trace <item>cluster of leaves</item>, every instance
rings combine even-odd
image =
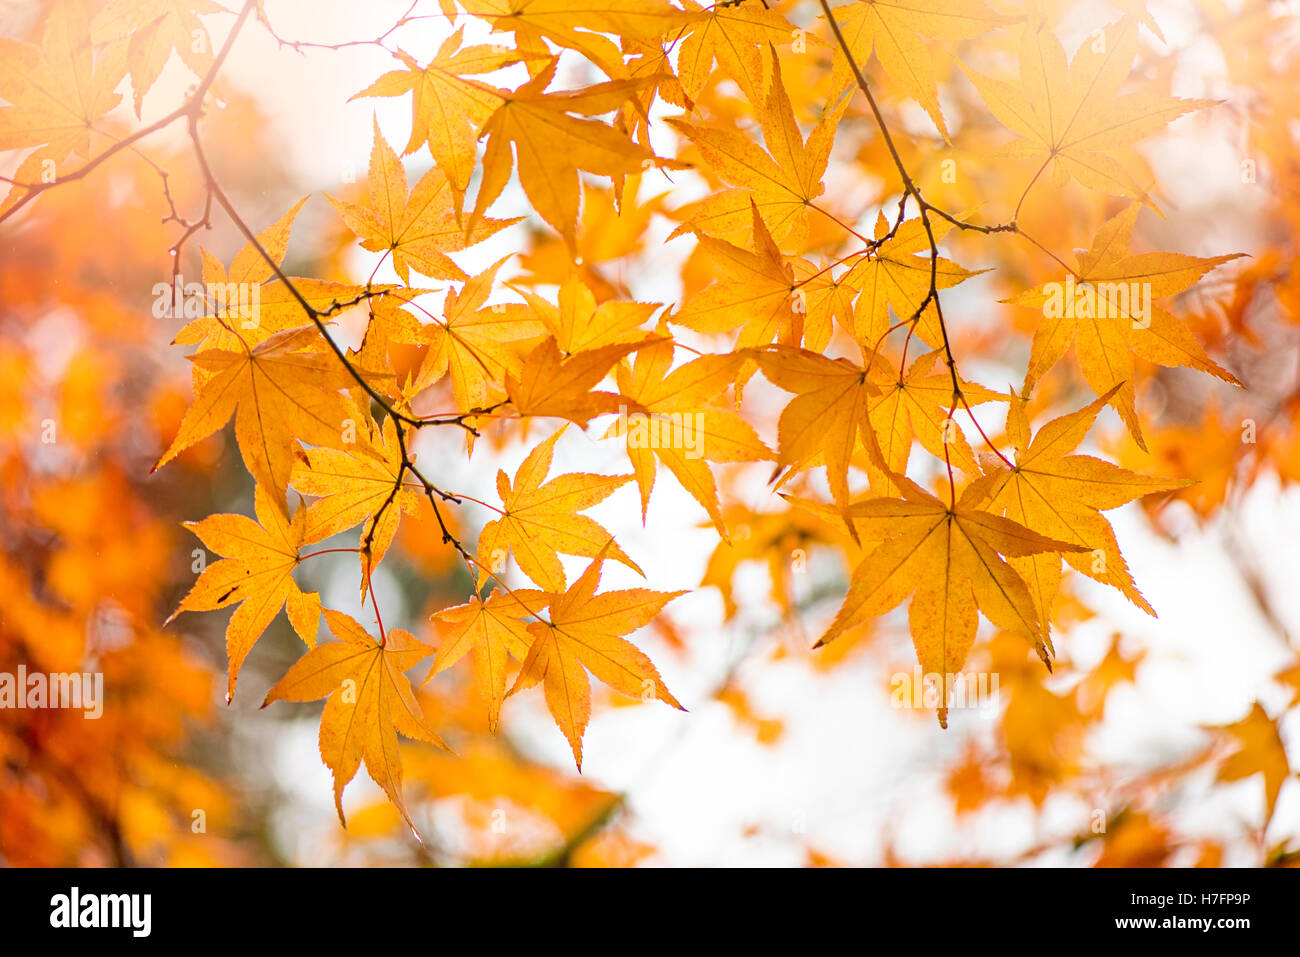
[[[0,62],[0,149],[29,148],[0,213],[10,217],[55,184],[83,176],[149,134],[183,120],[202,179],[203,216],[191,222],[176,212],[175,261],[219,206],[246,241],[229,265],[203,250],[204,283],[259,286],[257,321],[212,302],[175,337],[190,347],[194,397],[157,469],[229,424],[255,488],[255,516],[216,514],[188,526],[221,559],[206,567],[175,612],[235,608],[226,631],[229,698],[248,654],[282,608],[307,650],[267,695],[266,702],[324,699],[320,752],[334,776],[336,806],[362,763],[407,820],[398,735],[445,748],[410,683],[469,663],[494,730],[506,698],[538,686],[580,769],[594,677],[618,693],[682,708],[649,658],[628,639],[680,593],[638,588],[599,591],[604,562],[639,565],[586,510],[634,481],[645,520],[662,465],[701,507],[720,538],[703,583],[720,586],[732,614],[731,573],[790,535],[836,549],[854,564],[843,602],[816,644],[846,639],[907,601],[909,631],[923,671],[951,677],[968,665],[981,616],[1050,669],[1066,568],[1113,588],[1151,615],[1104,513],[1128,502],[1181,491],[1191,477],[1157,478],[1080,450],[1104,407],[1115,409],[1137,450],[1149,448],[1137,387],[1148,366],[1186,367],[1237,385],[1178,312],[1176,298],[1230,258],[1130,250],[1140,211],[1160,215],[1152,174],[1133,145],[1212,102],[1174,98],[1134,74],[1141,32],[1159,29],[1137,5],[1065,54],[1050,3],[1010,11],[976,0],[671,3],[667,0],[439,0],[453,31],[426,63],[378,38],[399,64],[355,96],[409,101],[412,131],[402,153],[432,161],[414,183],[376,121],[366,186],[328,199],[374,268],[365,282],[284,273],[298,203],[260,233],[247,227],[207,161],[202,130],[217,74],[243,28],[272,28],[258,2],[245,2],[216,54],[194,55],[189,41],[219,9],[207,2],[115,0],[89,18],[73,3],[54,8],[41,46],[4,41]],[[428,513],[472,581],[464,601],[433,614],[436,645],[385,623],[371,579],[405,521]],[[932,202],[934,174],[886,118],[888,98],[919,104],[944,150],[965,159],[995,140],[997,162],[1029,173],[990,202],[1003,218]],[[1033,313],[1024,380],[1016,387],[982,384],[961,369],[966,285],[1003,283],[1007,304]],[[417,439],[431,431],[498,443],[529,437],[548,429],[513,475],[496,475],[497,505],[477,488],[453,488],[416,456]],[[670,240],[689,245],[679,302],[639,302],[599,267],[643,242],[652,212],[676,221]],[[199,81],[177,110],[96,150],[99,124],[128,74],[137,111],[174,48]],[[377,634],[299,586],[293,573],[338,534],[352,533],[361,593],[372,604]],[[630,474],[551,474],[555,444],[570,426],[624,439]],[[514,236],[529,213],[536,231],[527,271],[503,281],[504,260],[471,276],[451,257],[501,233]],[[1069,189],[1104,213],[1072,267],[1054,250],[1073,233],[1032,210]],[[735,463],[754,463],[772,477],[769,507],[739,520],[724,480]],[[635,441],[628,419],[699,422],[701,453]],[[856,175],[884,184],[861,205],[851,185],[826,188],[833,151],[860,150]],[[1056,282],[1073,291],[1142,287],[1152,304],[1100,292],[1099,308],[1045,309]],[[646,179],[690,172],[709,187],[702,199],[678,187],[646,200]],[[938,93],[963,73],[976,93],[957,126]],[[495,512],[472,544],[464,536],[466,502]],[[361,314],[365,332],[354,350],[339,344],[344,319]],[[42,164],[81,160],[74,173],[41,182]],[[559,556],[590,560],[572,581]],[[754,390],[775,401],[775,412],[755,412]],[[949,687],[942,686],[936,714],[946,728]],[[506,582],[509,558],[530,586]],[[386,263],[399,281],[374,281]],[[336,640],[317,643],[321,619]],[[490,28],[492,44],[466,40]]]

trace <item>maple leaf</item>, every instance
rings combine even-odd
[[[466,274],[445,254],[472,246],[520,219],[502,220],[477,217],[468,229],[463,228],[446,175],[436,167],[426,172],[407,196],[407,180],[401,161],[382,135],[376,120],[369,172],[370,206],[364,207],[327,196],[353,232],[362,239],[361,247],[373,252],[391,252],[393,267],[404,283],[409,283],[409,270],[438,279],[466,279]]]
[[[480,134],[488,138],[482,162],[483,176],[471,222],[475,222],[503,191],[513,167],[511,145],[516,152],[519,181],[537,214],[560,233],[571,247],[574,243],[579,204],[579,170],[610,177],[634,173],[653,160],[650,152],[610,125],[570,114],[597,115],[618,109],[645,81],[617,80],[573,91],[544,93],[556,70],[554,59],[542,72],[508,96],[484,123]]]
[[[498,589],[485,600],[474,594],[467,603],[443,609],[432,616],[440,641],[434,663],[425,681],[453,666],[469,652],[472,656],[475,685],[489,708],[488,727],[495,734],[499,721],[500,710],[506,694],[508,658],[524,661],[531,643],[524,619],[536,616],[546,605],[546,593],[531,589],[516,589],[508,593]]]
[[[685,28],[677,61],[678,74],[685,95],[691,100],[697,99],[711,75],[715,59],[723,73],[740,84],[752,103],[760,103],[764,78],[764,59],[760,52],[764,45],[789,43],[795,29],[779,11],[767,9],[760,0],[743,0],[739,3],[715,3],[706,6],[687,0],[688,8],[697,15]]]
[[[513,32],[518,48],[536,54],[549,54],[545,41],[580,52],[613,78],[624,76],[626,72],[618,47],[601,34],[616,34],[625,39],[656,39],[689,17],[663,0],[584,0],[582,7],[575,7],[570,0],[457,0],[465,11],[491,23],[494,32]]]
[[[530,646],[510,695],[542,683],[549,712],[569,741],[579,771],[582,763],[582,738],[591,713],[589,673],[608,686],[628,696],[645,700],[656,698],[680,710],[685,710],[668,690],[650,659],[623,637],[655,619],[666,603],[685,592],[660,592],[647,589],[625,589],[596,594],[604,558],[602,551],[566,592],[548,594],[549,618],[529,624]]]
[[[933,275],[936,290],[949,288],[976,274],[942,257],[931,263],[929,234],[921,218],[904,221],[891,238],[885,239],[888,230],[881,214],[877,219],[876,240],[883,240],[870,257],[859,259],[839,281],[858,293],[853,312],[855,338],[863,345],[874,347],[890,327],[889,310],[902,322],[914,321],[917,335],[932,348],[940,348],[944,341],[933,299],[926,303]],[[933,222],[930,228],[936,243],[942,240],[952,226],[947,222]],[[918,314],[923,302],[927,307]]]
[[[980,0],[862,0],[836,8],[835,17],[855,64],[865,64],[873,50],[890,78],[923,107],[946,142],[949,136],[938,98],[934,55],[921,36],[958,40],[975,37],[1011,20],[997,15]],[[840,53],[835,63],[839,85],[851,79],[851,67]]]
[[[833,499],[841,509],[847,509],[849,501],[848,470],[856,442],[860,438],[869,449],[877,445],[869,420],[869,397],[879,394],[879,388],[868,379],[867,371],[846,359],[834,359],[801,349],[778,347],[757,353],[758,363],[765,377],[782,390],[797,394],[783,409],[778,422],[778,467],[793,473],[824,464]]]
[[[672,322],[703,333],[728,332],[744,326],[736,341],[738,348],[766,345],[783,333],[789,335],[794,322],[794,294],[797,288],[792,268],[787,265],[753,202],[750,203],[754,253],[725,241],[706,236],[700,237],[700,246],[721,273],[718,281],[689,299],[673,317]]]
[[[461,47],[463,28],[458,28],[441,46],[427,66],[421,68],[416,60],[400,50],[394,54],[407,69],[390,71],[350,99],[400,96],[410,92],[412,96],[412,130],[403,155],[410,155],[426,142],[435,163],[445,176],[452,191],[454,210],[460,209],[475,166],[477,141],[480,128],[500,103],[504,94],[496,88],[478,81],[465,79],[467,75],[490,73],[526,58],[525,52],[497,46],[479,45]]]
[[[552,461],[554,445],[565,430],[561,429],[531,451],[516,473],[513,485],[503,469],[498,471],[497,489],[503,504],[501,516],[486,524],[479,538],[477,558],[480,568],[480,587],[488,578],[488,569],[498,570],[507,554],[513,554],[522,572],[547,591],[564,591],[566,578],[557,553],[593,558],[607,549],[610,556],[641,574],[641,569],[613,542],[610,533],[592,519],[578,513],[602,501],[633,477],[586,474],[566,474],[545,482]]]
[[[520,291],[547,330],[554,338],[561,352],[566,355],[644,340],[648,337],[640,328],[661,305],[656,303],[605,301],[598,305],[592,292],[577,276],[571,276],[560,286],[556,305],[552,305],[540,296],[524,290]]]
[[[869,400],[869,418],[888,469],[900,474],[905,472],[914,438],[933,455],[972,475],[980,475],[980,470],[967,439],[947,413],[954,405],[951,373],[945,366],[935,372],[936,363],[944,356],[941,349],[918,356],[903,375],[879,359],[869,368],[872,381],[879,383],[880,395]],[[959,379],[962,396],[969,405],[1006,400],[1007,396]]]
[[[441,320],[424,326],[418,337],[430,346],[411,390],[416,393],[449,373],[458,412],[466,412],[491,405],[505,397],[505,377],[521,372],[524,350],[545,335],[546,327],[523,304],[505,303],[486,306],[501,260],[484,272],[467,280],[461,290],[448,293]]]
[[[610,392],[592,391],[607,375],[617,362],[626,355],[659,339],[649,338],[629,343],[616,343],[564,358],[554,337],[549,336],[528,354],[518,375],[506,373],[506,389],[511,404],[520,416],[542,416],[566,418],[584,428],[593,416],[617,411],[625,400]]]
[[[7,38],[0,38],[0,99],[8,105],[0,106],[0,151],[37,146],[43,148],[25,163],[15,178],[20,182],[39,182],[40,175],[27,175],[35,158],[60,162],[72,153],[90,159],[92,130],[97,122],[120,102],[121,96],[114,92],[126,71],[126,45],[118,42],[92,52],[88,28],[77,3],[54,4],[48,11],[40,47]]]
[[[749,424],[734,411],[713,403],[733,382],[743,360],[736,354],[702,356],[670,371],[675,346],[666,340],[639,351],[633,365],[619,368],[617,375],[620,393],[636,404],[637,412],[622,415],[606,432],[606,437],[622,436],[641,494],[643,523],[656,476],[656,461],[664,462],[683,487],[704,507],[723,538],[728,536],[718,499],[717,487],[707,462],[753,462],[773,457]],[[649,434],[659,437],[655,442],[644,441]]]
[[[340,822],[347,826],[341,803],[343,791],[364,760],[368,775],[382,788],[414,832],[415,828],[402,795],[402,768],[397,735],[429,743],[446,750],[446,745],[427,725],[405,673],[435,651],[405,631],[392,629],[378,642],[352,617],[327,608],[324,613],[328,627],[340,641],[323,643],[302,656],[269,691],[262,707],[279,700],[301,702],[327,698],[321,717],[319,745],[322,758],[333,774],[336,807]]]
[[[724,190],[676,212],[684,221],[668,238],[693,230],[716,236],[744,235],[752,228],[751,207],[756,207],[775,240],[800,248],[807,239],[811,202],[823,192],[822,182],[837,124],[849,100],[844,98],[817,123],[806,142],[799,130],[773,48],[771,88],[760,117],[767,151],[742,132],[692,125],[676,118],[667,121],[695,144],[714,173],[737,189]]]
[[[235,415],[235,436],[245,462],[257,483],[283,499],[288,486],[295,440],[300,439],[314,445],[338,446],[347,420],[355,421],[356,410],[338,390],[355,382],[335,355],[318,351],[323,344],[317,328],[310,326],[278,332],[243,352],[209,349],[189,357],[205,376],[169,448],[154,467],[155,471],[186,449],[224,426]]]
[[[415,511],[420,501],[420,490],[399,485],[404,469],[396,422],[392,417],[386,417],[381,429],[370,424],[367,434],[346,450],[322,447],[300,450],[291,474],[290,483],[298,491],[318,498],[305,511],[305,541],[315,542],[362,523],[361,542],[361,560],[367,572],[381,561],[397,530],[401,514]]]
[[[211,39],[197,16],[222,12],[223,8],[210,0],[114,0],[97,12],[90,24],[92,44],[98,45],[128,37],[127,64],[131,78],[136,116],[140,117],[143,98],[156,81],[174,50],[197,77],[205,77],[212,64]]]
[[[1277,720],[1270,718],[1258,701],[1254,701],[1249,713],[1241,720],[1216,728],[1221,737],[1231,742],[1231,751],[1220,766],[1216,779],[1220,782],[1239,781],[1261,773],[1265,794],[1265,827],[1271,821],[1282,785],[1291,775],[1287,754],[1280,735]]]
[[[228,514],[212,515],[198,522],[184,523],[208,548],[225,558],[206,566],[166,623],[185,611],[209,611],[239,603],[226,628],[228,667],[227,702],[232,699],[243,660],[283,606],[287,608],[288,619],[296,632],[309,647],[315,647],[321,604],[318,592],[303,593],[291,575],[301,561],[300,548],[307,540],[304,509],[298,510],[290,522],[263,486],[257,485],[254,496],[256,521],[241,515]]]
[[[999,461],[985,461],[989,475],[976,483],[987,497],[987,507],[1045,536],[1076,545],[1081,550],[1061,556],[1042,554],[1012,558],[1011,563],[1026,581],[1044,621],[1051,612],[1061,577],[1060,557],[1081,573],[1116,588],[1147,614],[1156,614],[1138,590],[1123,558],[1111,526],[1100,513],[1143,496],[1183,488],[1192,482],[1146,477],[1088,455],[1073,454],[1110,397],[1104,394],[1085,408],[1045,423],[1030,442],[1023,401],[1012,400],[1008,417],[1008,434],[1016,448],[1014,469]]]
[[[790,263],[796,278],[796,304],[795,311],[796,327],[802,324],[802,346],[814,352],[824,352],[831,341],[835,322],[852,334],[854,328],[853,315],[854,298],[858,291],[843,281],[843,277],[836,277],[827,263],[818,265],[806,259],[799,258]]]
[[[1023,579],[1001,556],[1021,556],[1050,551],[1079,551],[1081,547],[1044,536],[1008,519],[973,507],[965,498],[951,507],[899,475],[903,498],[876,498],[854,503],[848,511],[863,538],[881,542],[855,568],[844,602],[817,646],[825,645],[854,626],[889,611],[912,594],[908,621],[922,671],[941,676],[939,721],[946,728],[946,705],[954,676],[960,672],[975,637],[979,610],[996,626],[1024,636],[1047,663],[1047,623],[1039,615]]]
[[[1127,255],[1139,205],[1132,204],[1100,227],[1090,249],[1077,255],[1078,269],[1065,283],[1048,283],[1007,301],[1041,309],[1044,315],[1035,330],[1024,388],[1026,393],[1074,344],[1084,378],[1096,395],[1112,394],[1112,404],[1141,448],[1146,448],[1135,406],[1133,355],[1164,366],[1188,366],[1240,386],[1241,382],[1211,360],[1183,322],[1154,303],[1186,290],[1210,270],[1240,254],[1203,258],[1167,252]]]
[[[1051,165],[1054,184],[1062,187],[1071,177],[1087,188],[1145,201],[1146,189],[1124,168],[1122,149],[1155,132],[1183,114],[1212,105],[1214,101],[1181,99],[1143,92],[1120,94],[1137,52],[1137,19],[1126,17],[1110,25],[1099,37],[1085,38],[1068,67],[1062,44],[1043,23],[1027,23],[1022,29],[1020,44],[1020,84],[991,79],[962,66],[996,118],[1020,137],[1006,150],[1009,155],[1043,160],[1040,172]]]

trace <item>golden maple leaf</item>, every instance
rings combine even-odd
[[[345,823],[341,794],[364,761],[369,776],[381,787],[414,832],[414,826],[402,795],[402,768],[397,734],[446,749],[446,745],[427,725],[406,673],[435,650],[399,628],[387,632],[382,641],[376,641],[353,617],[327,608],[324,613],[328,626],[339,641],[322,643],[301,657],[268,693],[262,707],[279,700],[301,702],[327,698],[321,718],[319,741],[321,757],[333,773],[335,802],[340,822]]]
[[[294,443],[297,438],[315,445],[336,446],[342,442],[347,422],[356,422],[357,408],[339,390],[356,382],[336,356],[324,351],[321,337],[315,325],[279,332],[240,352],[214,349],[198,352],[190,361],[204,373],[200,387],[169,448],[154,467],[155,471],[186,449],[224,426],[235,415],[235,436],[245,462],[256,481],[283,500],[292,468]]]
[[[525,620],[540,614],[546,606],[547,594],[533,589],[515,589],[508,593],[498,588],[485,600],[474,594],[467,603],[442,609],[432,617],[440,639],[436,658],[425,682],[460,661],[467,653],[471,653],[476,687],[488,706],[488,730],[496,731],[502,704],[506,695],[508,658],[524,661],[531,643]]]
[[[1124,149],[1184,114],[1212,105],[1213,101],[1181,99],[1144,92],[1120,93],[1137,54],[1138,19],[1125,17],[1082,42],[1069,66],[1061,43],[1044,23],[1027,22],[1022,28],[1020,43],[1020,84],[990,78],[963,67],[994,115],[1019,137],[1007,150],[1008,155],[1043,161],[1039,173],[1051,166],[1053,182],[1060,187],[1073,178],[1087,188],[1145,201],[1147,188],[1128,171]]]
[[[307,541],[304,509],[298,510],[290,523],[264,487],[258,485],[254,491],[256,521],[241,515],[217,514],[185,525],[211,550],[226,557],[205,567],[167,622],[186,611],[209,611],[239,603],[226,628],[228,667],[227,701],[232,698],[243,660],[282,607],[286,607],[290,623],[308,647],[315,647],[321,604],[318,592],[303,593],[291,575],[301,561],[300,547]]]
[[[570,743],[579,771],[582,763],[582,738],[591,714],[590,685],[586,672],[629,697],[660,700],[680,710],[685,710],[670,693],[649,658],[623,637],[652,620],[666,603],[684,592],[659,592],[646,589],[625,589],[596,594],[604,558],[602,551],[566,592],[548,594],[549,617],[529,625],[530,647],[510,695],[542,683],[548,709]]]
[[[610,533],[591,518],[578,513],[602,501],[633,477],[589,474],[565,474],[545,482],[551,464],[554,446],[564,432],[563,428],[532,450],[516,472],[513,485],[504,471],[498,471],[497,488],[503,504],[499,518],[489,521],[480,535],[477,552],[481,585],[512,553],[522,572],[545,590],[557,592],[565,590],[565,573],[556,553],[588,557],[607,554],[641,574],[640,568],[613,542]]]
[[[995,625],[1026,637],[1046,662],[1048,625],[1039,615],[1023,579],[1001,556],[1024,556],[1042,552],[1080,551],[1081,547],[1038,534],[1013,521],[972,506],[965,498],[950,507],[905,478],[896,477],[904,497],[869,499],[852,504],[848,514],[863,538],[881,542],[855,568],[845,600],[817,646],[826,644],[859,623],[888,612],[912,594],[908,622],[923,672],[942,676],[938,720],[946,727],[947,700],[953,677],[960,672],[975,637],[979,610]]]
[[[328,197],[349,227],[361,240],[362,247],[373,252],[391,252],[393,267],[404,283],[410,284],[409,273],[413,268],[418,274],[441,279],[466,279],[465,273],[445,254],[471,247],[520,219],[500,220],[477,217],[467,230],[460,222],[460,212],[445,174],[437,168],[425,172],[407,196],[407,180],[401,161],[382,135],[376,120],[369,172],[369,206],[364,206]]]

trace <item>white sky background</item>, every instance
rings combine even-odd
[[[721,602],[714,588],[675,601],[669,613],[688,630],[689,660],[638,637],[689,714],[655,704],[632,708],[597,708],[586,736],[584,776],[611,789],[629,791],[636,833],[662,849],[662,864],[800,865],[808,844],[851,864],[877,861],[887,834],[905,860],[1014,852],[1051,834],[1083,831],[1091,808],[1049,803],[1047,828],[1036,830],[1028,802],[954,824],[938,773],[986,721],[975,712],[953,712],[950,731],[941,732],[932,716],[890,710],[887,676],[914,663],[905,629],[887,628],[872,648],[830,672],[814,672],[800,656],[759,664],[771,642],[811,643],[835,608],[833,601],[804,623],[805,636],[772,627],[780,617],[766,601],[766,570],[749,565],[740,577],[741,618],[723,628]],[[1287,651],[1257,613],[1222,548],[1221,530],[1184,522],[1176,545],[1154,535],[1133,506],[1108,513],[1137,582],[1162,617],[1150,620],[1116,593],[1075,576],[1080,592],[1102,616],[1056,643],[1083,666],[1100,659],[1114,629],[1148,652],[1137,686],[1114,691],[1094,752],[1123,769],[1188,754],[1202,740],[1196,726],[1239,719],[1257,695],[1273,714],[1281,699],[1268,677],[1287,661]],[[347,173],[363,179],[371,144],[372,114],[399,152],[410,134],[410,97],[345,101],[398,64],[375,46],[299,54],[278,48],[257,23],[248,23],[223,73],[224,81],[247,89],[282,130],[286,161],[316,193],[299,224],[334,215],[319,192],[336,190]],[[691,588],[697,583],[717,538],[699,527],[704,511],[661,469],[644,530],[633,483],[590,512],[646,571],[646,583],[621,565],[607,564],[602,587]],[[266,757],[295,798],[279,816],[278,836],[292,861],[324,864],[336,854],[338,833],[328,772],[319,761],[314,718],[274,742]],[[1300,578],[1300,497],[1264,480],[1242,504],[1240,533],[1270,583],[1289,622],[1300,628],[1300,598],[1289,585]],[[1152,158],[1180,217],[1213,205],[1239,185],[1234,144],[1206,145],[1207,127],[1180,123]],[[284,38],[330,42],[378,36],[406,9],[400,0],[360,3],[266,0],[270,21]],[[757,635],[759,654],[740,672],[758,710],[783,719],[787,730],[776,747],[762,746],[708,695],[748,635]],[[540,693],[510,700],[504,716],[513,733],[556,766],[572,766],[568,745],[546,714]],[[418,450],[445,485],[493,501],[496,463],[483,445],[471,461],[422,440]],[[1263,786],[1257,777],[1189,810],[1196,829],[1231,834],[1237,820],[1259,820]],[[551,475],[574,470],[627,474],[628,462],[613,442],[596,443],[572,425],[559,446]],[[1250,248],[1254,235],[1221,229],[1199,235],[1174,230],[1168,247],[1203,255]],[[517,248],[522,238],[517,226],[454,258],[471,274]],[[627,277],[642,301],[674,302],[678,295],[672,268],[654,268]],[[402,29],[397,42],[423,64],[448,30],[440,18]],[[338,563],[326,601],[368,620],[356,603],[355,563]],[[1270,836],[1300,830],[1300,786],[1285,785]],[[1176,5],[1154,9],[1173,48],[1188,42]],[[361,773],[346,792],[345,807],[356,808],[378,793]],[[512,186],[493,209],[498,216],[523,213],[527,200]],[[376,578],[378,598],[399,619],[399,595],[391,583]],[[165,81],[147,98],[145,119],[170,107]],[[1204,95],[1203,78],[1178,77],[1175,94]],[[671,265],[689,250],[685,239],[654,253]],[[422,172],[431,163],[426,148],[408,159],[408,174]],[[519,446],[499,462],[511,475],[527,450]],[[243,733],[255,734],[256,718],[232,712]],[[840,574],[814,553],[808,586],[819,570]],[[173,58],[164,80],[190,82]],[[358,249],[356,275],[367,275],[373,259]],[[219,43],[230,18],[207,19]],[[749,493],[755,506],[767,495],[760,478]],[[1106,7],[1084,31],[1115,18]],[[1000,373],[1018,384],[1024,365]],[[565,559],[571,576],[586,562]],[[1249,201],[1234,198],[1246,222]],[[1295,720],[1283,735],[1298,741]],[[396,281],[386,266],[378,279]],[[295,244],[311,233],[302,225]]]

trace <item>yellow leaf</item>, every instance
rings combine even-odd
[[[354,406],[338,391],[355,381],[334,354],[322,352],[323,342],[315,326],[282,331],[243,351],[207,350],[190,357],[205,377],[170,446],[154,467],[156,471],[188,447],[223,427],[235,415],[237,441],[245,462],[257,483],[283,500],[290,476],[295,439],[316,445],[337,446],[342,440],[345,423],[357,415]]]
[[[912,594],[908,620],[922,671],[942,676],[939,722],[946,727],[947,701],[953,678],[960,672],[975,636],[978,609],[996,626],[1025,636],[1046,661],[1047,624],[1040,618],[1024,582],[1000,555],[1023,556],[1045,551],[1074,551],[1079,547],[1037,534],[1008,519],[958,503],[953,509],[903,478],[903,498],[875,498],[854,504],[849,512],[865,538],[882,542],[855,568],[845,600],[817,646],[822,646],[860,623],[890,611]]]
[[[619,392],[636,404],[631,411],[624,411],[606,433],[606,437],[621,436],[635,473],[642,500],[642,517],[644,522],[656,471],[656,461],[663,461],[685,489],[705,508],[723,538],[728,534],[721,513],[715,481],[707,462],[756,462],[773,456],[744,418],[714,401],[732,384],[743,361],[737,354],[701,356],[669,372],[674,344],[664,341],[639,351],[633,366],[618,369]]]
[[[869,424],[869,397],[880,391],[868,378],[866,370],[845,359],[833,359],[804,350],[779,347],[758,354],[759,365],[765,377],[782,390],[796,394],[782,411],[778,423],[779,454],[778,466],[793,473],[824,463],[833,499],[841,509],[847,509],[849,501],[848,469],[858,438],[870,449],[876,441]]]
[[[545,326],[521,304],[507,303],[485,306],[502,260],[465,283],[462,289],[448,293],[441,320],[423,327],[418,337],[430,346],[411,390],[416,393],[449,373],[458,412],[465,413],[490,406],[505,397],[505,377],[521,372],[524,351],[546,333]]]
[[[440,640],[436,657],[426,681],[460,661],[466,653],[471,653],[476,686],[489,708],[489,729],[495,733],[506,690],[508,657],[521,661],[526,657],[531,642],[524,619],[537,615],[546,605],[546,594],[536,590],[517,589],[509,593],[497,589],[485,602],[475,594],[467,603],[443,609],[433,616]]]
[[[404,153],[410,155],[426,142],[435,162],[446,178],[453,194],[453,208],[460,209],[475,166],[477,140],[481,126],[501,102],[502,91],[476,80],[464,79],[469,75],[490,73],[526,58],[527,53],[499,46],[478,45],[461,48],[462,27],[444,41],[428,65],[421,68],[413,58],[399,50],[395,55],[407,68],[383,74],[373,85],[350,98],[400,96],[410,92],[412,96],[412,131]]]
[[[305,511],[305,541],[315,542],[362,523],[361,542],[363,568],[371,569],[381,561],[397,530],[401,513],[415,511],[420,499],[420,490],[398,486],[404,471],[395,420],[389,416],[380,430],[373,425],[345,450],[319,447],[300,452],[291,474],[290,484],[299,491],[318,498]]]
[[[1012,154],[1042,161],[1040,172],[1052,164],[1057,183],[1073,178],[1087,188],[1145,201],[1146,190],[1125,168],[1114,153],[1157,131],[1185,113],[1212,105],[1213,101],[1181,99],[1143,92],[1119,94],[1137,53],[1138,19],[1124,17],[1096,36],[1085,38],[1068,67],[1063,46],[1043,23],[1027,23],[1022,29],[1020,45],[1020,80],[1018,84],[988,78],[963,67],[994,115],[1022,139],[1014,142]]]
[[[835,16],[853,59],[860,66],[865,63],[873,50],[891,79],[926,110],[945,141],[950,139],[937,95],[936,58],[922,38],[926,36],[957,40],[978,36],[1010,20],[995,14],[980,0],[862,0],[836,8]],[[853,80],[851,69],[842,56],[837,58],[836,68],[840,85]]]
[[[617,590],[596,595],[604,555],[600,554],[566,592],[549,595],[550,618],[529,625],[530,647],[510,695],[543,682],[547,707],[570,743],[579,771],[582,763],[582,738],[591,713],[589,673],[622,694],[645,700],[656,698],[680,710],[685,710],[669,692],[649,658],[623,637],[651,621],[668,602],[684,592],[659,592],[646,589]]]
[[[346,824],[341,803],[343,790],[364,760],[367,771],[401,812],[409,827],[415,829],[402,795],[402,770],[397,734],[447,749],[439,737],[427,726],[405,673],[435,651],[403,630],[390,630],[382,642],[377,642],[350,616],[328,609],[323,613],[331,630],[340,641],[322,644],[301,657],[268,693],[262,707],[278,700],[301,702],[327,698],[321,718],[319,743],[322,758],[333,774],[336,808],[341,822]]]
[[[1111,394],[1111,402],[1140,446],[1145,449],[1135,406],[1133,354],[1165,366],[1186,365],[1240,386],[1237,378],[1213,362],[1183,323],[1153,303],[1157,300],[1178,294],[1196,282],[1203,274],[1238,255],[1202,258],[1173,253],[1126,254],[1140,205],[1132,204],[1100,228],[1090,249],[1078,255],[1078,268],[1062,282],[1046,283],[1008,301],[1041,310],[1043,317],[1035,331],[1024,388],[1026,393],[1074,344],[1083,376],[1096,395]]]
[[[210,0],[114,0],[97,12],[91,22],[91,40],[95,46],[129,37],[127,60],[134,96],[136,116],[140,116],[143,97],[158,78],[174,50],[197,77],[205,77],[212,64],[212,42],[197,16],[222,12],[223,8]]]
[[[609,532],[593,520],[578,513],[602,501],[632,477],[589,474],[566,474],[544,482],[552,461],[554,445],[563,432],[563,428],[535,448],[520,465],[512,485],[504,471],[498,471],[497,486],[503,505],[501,517],[486,524],[479,538],[477,557],[481,569],[499,569],[507,554],[513,554],[522,572],[547,591],[564,591],[566,578],[557,553],[594,558],[608,547],[610,556],[641,574],[640,568],[613,542]],[[480,585],[487,580],[488,572],[480,571]]]
[[[750,210],[755,251],[751,253],[728,242],[703,236],[699,244],[721,273],[720,280],[689,299],[671,321],[699,332],[720,333],[743,327],[736,341],[738,348],[766,345],[782,334],[788,336],[792,330],[795,286],[792,269],[788,266],[766,227],[755,204],[751,201]]]
[[[425,172],[407,197],[407,181],[401,161],[383,137],[376,120],[369,172],[370,206],[362,206],[328,197],[349,227],[361,240],[362,248],[375,252],[391,252],[393,267],[404,282],[410,284],[409,273],[413,268],[419,274],[441,279],[466,279],[465,273],[445,254],[473,246],[502,229],[519,221],[477,218],[467,231],[461,224],[459,212],[445,175],[437,168]]]
[[[227,701],[232,697],[244,658],[287,601],[290,622],[307,645],[314,648],[321,601],[316,593],[304,594],[291,575],[300,562],[300,547],[307,541],[304,510],[299,509],[290,523],[262,485],[255,488],[256,522],[244,516],[227,514],[210,516],[199,522],[185,524],[206,546],[225,558],[206,566],[167,622],[186,611],[207,611],[239,604],[227,625],[226,640],[229,663]]]
[[[619,108],[645,81],[616,80],[575,91],[544,93],[557,68],[554,61],[537,76],[508,96],[483,125],[482,132],[488,139],[482,162],[483,177],[471,222],[476,222],[500,194],[508,180],[512,166],[511,145],[516,151],[519,180],[535,211],[573,246],[579,203],[579,170],[611,177],[639,172],[652,157],[647,150],[610,125],[570,114],[598,115]]]

